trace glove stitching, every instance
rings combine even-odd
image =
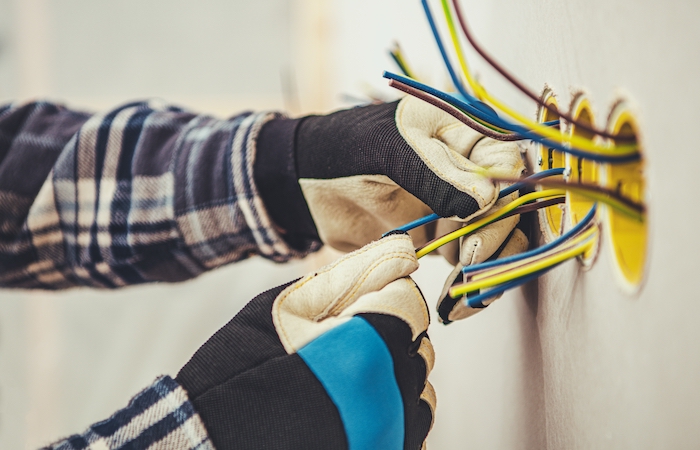
[[[338,306],[342,306],[341,311],[346,308],[348,304],[355,303],[350,301],[358,290],[362,287],[362,285],[370,275],[373,272],[382,264],[393,259],[403,259],[413,261],[415,261],[415,255],[413,258],[407,257],[406,253],[402,252],[397,252],[388,254],[375,262],[365,271],[363,276],[355,282],[354,287],[351,291],[342,297],[333,309],[336,310]]]

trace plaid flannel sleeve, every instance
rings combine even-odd
[[[183,389],[171,377],[165,376],[159,378],[150,386],[135,396],[126,408],[118,411],[109,419],[92,425],[83,434],[70,436],[44,448],[46,450],[78,450],[149,449],[214,450],[203,423]]]
[[[129,103],[102,115],[87,115],[45,102],[0,107],[0,287],[60,289],[76,286],[109,288],[154,281],[182,281],[196,276],[207,270],[257,254],[278,262],[302,256],[320,247],[320,242],[311,241],[302,249],[290,247],[276,230],[262,202],[253,178],[256,139],[263,124],[279,115],[272,113],[244,113],[225,120],[192,113],[156,102]]]

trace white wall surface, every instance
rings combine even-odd
[[[562,266],[520,292],[511,293],[479,315],[447,327],[434,324],[431,333],[438,354],[433,379],[438,391],[437,421],[429,442],[436,448],[541,449],[696,448],[700,447],[700,339],[697,264],[700,242],[695,231],[700,214],[689,203],[700,186],[696,173],[700,158],[695,142],[683,130],[697,129],[700,91],[695,80],[700,67],[700,3],[685,1],[662,2],[621,0],[553,1],[461,0],[461,5],[480,43],[536,91],[548,83],[558,96],[560,105],[568,106],[575,91],[586,90],[592,103],[597,124],[604,128],[611,103],[624,96],[634,104],[647,163],[649,222],[648,272],[640,292],[632,295],[624,293],[615,277],[609,236],[604,234],[598,259],[590,271],[584,273],[576,261]],[[378,74],[387,66],[370,59],[373,68],[354,64],[362,55],[369,55],[381,45],[364,34],[400,39],[413,66],[432,68],[433,60],[422,59],[426,48],[438,55],[418,2],[336,2],[346,33],[339,39],[341,48],[355,52],[340,69],[347,86],[356,74]],[[472,52],[470,56],[484,86],[534,119],[536,107],[493,72]],[[439,11],[439,2],[432,1],[433,11]],[[363,33],[349,33],[362,27]]]
[[[548,83],[566,106],[575,91],[585,89],[592,103],[597,124],[603,127],[610,104],[624,95],[635,103],[647,165],[649,220],[649,261],[646,281],[637,295],[624,294],[615,278],[608,236],[604,235],[598,259],[587,273],[572,261],[522,290],[512,292],[475,317],[445,327],[436,323],[430,329],[438,357],[431,379],[438,393],[438,412],[428,445],[440,449],[679,449],[700,447],[700,338],[697,265],[700,241],[694,234],[699,217],[691,196],[700,186],[696,173],[700,156],[691,137],[698,121],[699,87],[700,3],[686,1],[580,0],[558,1],[460,0],[479,42],[536,91]],[[158,96],[224,116],[245,108],[287,108],[295,112],[327,110],[343,106],[342,94],[362,95],[368,88],[392,95],[380,73],[393,65],[384,52],[398,38],[413,66],[436,86],[444,88],[447,79],[417,0],[297,1],[268,0],[255,2],[134,0],[113,3],[82,0],[0,0],[0,99],[48,95],[83,107],[104,108],[134,97]],[[255,259],[180,285],[140,287],[113,293],[81,291],[58,294],[0,292],[0,448],[33,448],[57,436],[77,431],[124,405],[130,396],[160,373],[174,373],[193,351],[255,293],[296,276],[312,265],[279,267]],[[486,87],[534,118],[535,107],[472,54],[471,59]],[[432,306],[450,268],[438,258],[427,258],[415,276]],[[283,95],[279,73],[292,72],[298,98]]]

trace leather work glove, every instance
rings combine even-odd
[[[529,243],[527,236],[517,227],[520,219],[520,215],[514,215],[487,226],[470,235],[461,238],[438,249],[438,253],[444,256],[454,267],[443,288],[437,307],[439,321],[446,323],[466,318],[484,309],[469,307],[463,298],[453,299],[448,294],[449,287],[464,281],[461,271],[463,267],[481,263],[488,260],[510,256],[527,250]],[[501,142],[485,137],[475,145],[469,156],[472,161],[480,165],[494,170],[513,178],[519,177],[524,167],[521,160],[517,165],[510,157],[517,149],[517,144],[510,142]],[[464,223],[446,219],[441,219],[436,227],[435,236],[441,236],[462,227]],[[483,215],[487,215],[500,209],[517,198],[519,193],[515,192],[500,199]],[[483,302],[486,307],[503,294],[499,294]],[[503,183],[499,183],[498,191],[508,186]]]
[[[292,244],[313,236],[341,251],[352,251],[379,237],[385,232],[433,212],[441,216],[464,222],[489,210],[496,202],[498,191],[492,182],[478,173],[485,168],[499,168],[501,173],[520,175],[523,165],[517,144],[491,141],[436,107],[409,96],[398,102],[352,108],[323,116],[309,116],[298,119],[275,119],[265,125],[259,134],[254,172],[258,189],[273,220]],[[434,237],[430,227],[422,227],[410,232],[417,246]]]
[[[403,233],[390,235],[370,244],[303,278],[260,294],[201,347],[178,374],[177,381],[184,387],[206,427],[217,450],[252,448],[299,449],[421,449],[432,423],[436,397],[427,377],[433,365],[434,353],[426,332],[429,322],[427,307],[418,288],[408,275],[418,267],[413,244],[408,235]]]

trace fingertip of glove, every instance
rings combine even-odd
[[[382,235],[382,239],[390,236],[397,235],[402,235],[409,236],[407,232],[402,230],[395,229],[385,233]]]

